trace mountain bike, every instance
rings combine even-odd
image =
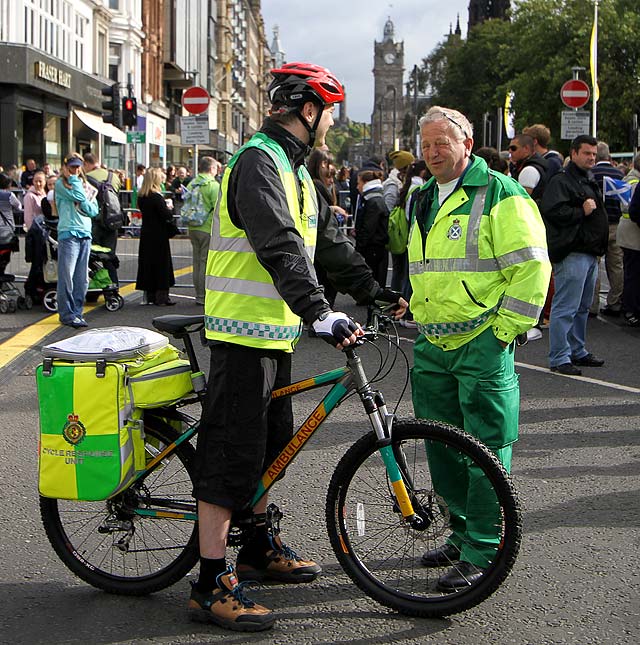
[[[391,319],[378,309],[372,315],[373,324],[355,346],[344,349],[346,365],[275,390],[272,398],[290,396],[328,385],[330,389],[294,433],[290,442],[263,474],[250,508],[267,492],[293,462],[311,436],[321,428],[328,415],[350,395],[360,398],[369,427],[339,460],[328,487],[325,514],[329,540],[341,567],[365,594],[386,606],[410,616],[439,617],[463,611],[483,601],[503,583],[515,562],[521,539],[521,515],[517,494],[508,475],[496,456],[475,438],[457,428],[432,421],[396,419],[375,384],[387,375],[400,355],[409,367]],[[48,537],[57,555],[74,574],[95,587],[117,594],[142,595],[164,589],[184,577],[198,561],[196,502],[191,498],[195,451],[191,441],[198,433],[199,421],[184,410],[189,405],[202,403],[203,395],[191,396],[170,407],[144,411],[146,468],[126,490],[106,501],[88,502],[40,498],[41,517]],[[421,555],[426,551],[444,545],[452,530],[450,508],[434,487],[428,453],[434,446],[451,451],[488,479],[492,499],[486,509],[494,520],[491,551],[477,549],[476,565],[482,556],[482,576],[454,592],[439,590],[438,579],[445,570],[420,566]],[[154,319],[154,328],[182,340],[194,373],[200,371],[190,334],[203,330],[204,317],[169,315]],[[234,516],[228,542],[231,547],[241,546],[253,530],[250,512]],[[379,365],[375,376],[368,380],[357,350],[367,342],[379,349]],[[271,503],[267,513],[268,526],[277,534],[281,512]],[[469,541],[465,548],[472,551],[477,547]]]

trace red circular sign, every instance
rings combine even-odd
[[[590,97],[590,92],[589,87],[586,82],[576,79],[565,82],[562,86],[560,93],[561,99],[566,106],[572,108],[580,108],[587,104]]]
[[[206,89],[198,86],[194,86],[184,91],[182,98],[182,105],[190,114],[199,114],[207,111],[210,101],[210,97]]]

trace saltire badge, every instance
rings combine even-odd
[[[447,234],[447,238],[454,241],[461,239],[462,235],[462,228],[460,225],[460,219],[454,219],[452,224],[448,230]]]
[[[79,416],[72,413],[67,416],[67,421],[64,426],[62,432],[65,439],[68,443],[75,446],[81,442],[86,437],[86,428],[79,420]]]

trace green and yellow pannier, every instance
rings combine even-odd
[[[189,362],[180,358],[178,350],[169,344],[167,338],[153,331],[131,327],[116,327],[91,330],[43,348],[44,361],[37,369],[36,375],[40,413],[39,486],[40,494],[46,497],[91,501],[107,499],[127,487],[145,466],[143,409],[173,404],[194,391],[194,379],[199,390],[204,379],[201,373],[192,374]]]

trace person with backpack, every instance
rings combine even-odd
[[[221,164],[212,157],[206,156],[200,159],[198,168],[199,174],[187,185],[186,190],[183,194],[183,205],[180,213],[183,223],[187,224],[189,237],[191,242],[193,258],[192,262],[196,304],[204,307],[205,295],[205,273],[211,233],[212,215],[218,198],[220,187],[216,177],[219,171]]]
[[[125,224],[125,218],[120,204],[119,193],[121,186],[120,178],[116,172],[102,167],[94,153],[86,153],[83,157],[83,168],[88,182],[98,190],[97,197],[99,213],[92,223],[92,244],[101,246],[110,249],[109,259],[103,262],[105,268],[108,272],[113,284],[118,285],[118,274],[119,260],[116,254],[118,232]]]

